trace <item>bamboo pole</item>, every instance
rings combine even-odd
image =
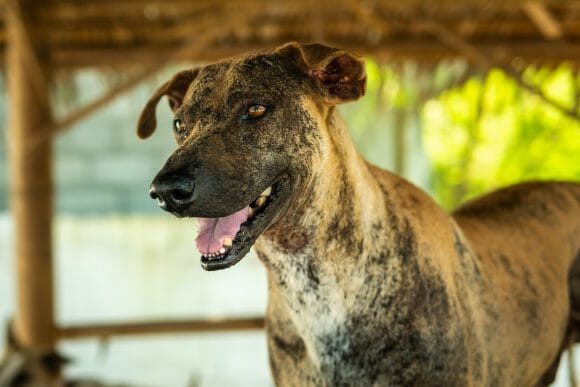
[[[129,335],[155,334],[178,333],[188,332],[192,333],[207,332],[220,332],[250,330],[259,330],[264,328],[264,317],[250,317],[248,318],[216,319],[177,321],[166,321],[134,323],[120,323],[116,324],[92,325],[61,327],[57,329],[57,334],[60,339],[74,339],[90,337],[96,337],[105,339],[112,336]]]
[[[86,68],[134,67],[136,62],[144,65],[158,63],[158,58],[171,54],[180,48],[178,43],[164,46],[152,45],[141,47],[126,46],[121,49],[112,47],[102,48],[83,46],[75,48],[61,47],[54,47],[51,53],[52,64],[58,69],[71,70]],[[351,35],[330,33],[326,32],[325,36],[328,43],[362,54],[392,59],[407,59],[435,63],[446,58],[468,57],[464,53],[431,38],[418,38],[382,40],[378,45],[372,45]],[[580,44],[566,41],[544,42],[535,41],[519,42],[503,40],[505,41],[470,41],[470,45],[485,55],[499,56],[508,53],[507,59],[519,57],[527,64],[537,64],[558,65],[564,61],[568,61],[572,67],[578,68],[580,64]],[[199,63],[211,62],[245,52],[269,49],[286,43],[289,39],[288,35],[281,35],[267,40],[247,42],[241,40],[231,44],[220,44],[216,42],[206,51],[193,55],[185,53],[171,59],[182,61],[190,61],[194,59]],[[4,56],[0,47],[0,60]],[[298,35],[291,38],[300,40]]]
[[[549,40],[554,40],[561,39],[564,35],[562,27],[559,22],[543,3],[536,1],[527,1],[522,6],[524,12],[526,12],[532,21],[545,38]]]
[[[15,332],[19,341],[25,346],[34,348],[54,345],[55,339],[53,302],[52,235],[53,187],[52,182],[52,141],[47,137],[31,151],[28,144],[37,137],[43,137],[44,132],[52,125],[48,87],[48,67],[35,38],[29,32],[25,0],[6,0],[6,7],[8,12],[7,25],[9,40],[6,65],[10,108],[8,146],[10,173],[10,202],[15,224],[15,256],[17,303],[14,323]]]

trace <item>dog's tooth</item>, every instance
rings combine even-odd
[[[252,218],[254,214],[254,209],[251,207],[249,207],[248,210],[248,218]]]
[[[262,207],[265,203],[266,202],[266,198],[262,196],[260,197],[256,200],[256,204],[258,207]]]
[[[223,246],[221,249],[220,247],[219,253],[221,254],[225,254],[226,250]]]
[[[228,247],[232,246],[233,242],[231,238],[227,237],[226,236],[223,240],[223,245],[224,247]]]
[[[263,191],[260,195],[262,197],[267,197],[271,195],[272,191],[272,187],[271,186],[269,187]]]

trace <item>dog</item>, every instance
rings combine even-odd
[[[363,59],[347,51],[318,44],[291,43],[269,51],[247,54],[177,73],[151,96],[138,119],[137,134],[144,139],[156,129],[155,107],[165,95],[174,114],[173,132],[178,145],[153,180],[149,193],[161,208],[177,216],[199,218],[199,234],[195,240],[204,270],[226,269],[240,261],[253,245],[267,271],[269,294],[266,316],[267,340],[272,377],[277,386],[542,386],[552,383],[560,355],[579,327],[572,317],[580,311],[580,185],[572,182],[536,182],[507,187],[464,205],[451,214],[444,212],[428,195],[404,179],[368,163],[357,152],[335,106],[364,96],[366,78]]]

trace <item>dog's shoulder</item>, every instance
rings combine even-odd
[[[423,223],[427,222],[431,224],[434,222],[440,225],[447,224],[449,220],[449,216],[428,193],[408,180],[391,172],[368,163],[368,167],[375,180],[378,182],[383,194],[387,208],[387,212],[396,212],[399,216],[407,218],[411,223]]]

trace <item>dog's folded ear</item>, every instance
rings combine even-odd
[[[316,80],[321,87],[324,100],[330,104],[337,104],[355,100],[363,96],[366,89],[366,74],[363,60],[347,51],[318,44],[303,44],[292,42],[277,49],[277,53],[288,58],[297,65],[310,77]]]
[[[191,69],[177,73],[168,81],[158,88],[156,92],[152,95],[146,104],[139,118],[137,128],[137,133],[140,138],[147,138],[155,131],[156,125],[156,107],[160,99],[166,95],[168,99],[170,107],[174,113],[182,104],[186,93],[191,83],[197,75],[199,69]]]

